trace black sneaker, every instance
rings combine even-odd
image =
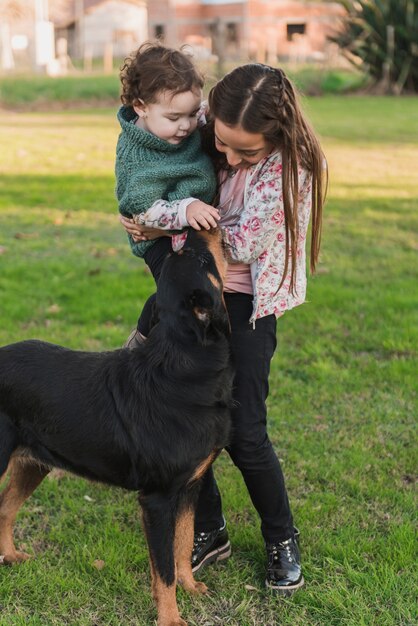
[[[223,560],[229,558],[231,554],[231,547],[225,524],[223,527],[217,530],[206,532],[196,532],[194,535],[194,543],[192,557],[192,572],[197,572],[205,566],[211,563]]]
[[[297,539],[299,532],[295,531],[295,536],[283,541],[266,545],[268,561],[267,571],[267,575],[265,583],[267,587],[282,595],[290,596],[299,588],[303,586],[304,582],[301,570],[300,559],[300,554]]]

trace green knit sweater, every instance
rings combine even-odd
[[[212,164],[208,156],[202,151],[199,130],[195,131],[187,138],[179,144],[171,144],[142,129],[134,124],[138,116],[131,107],[122,106],[117,115],[122,129],[117,143],[115,172],[116,176],[116,195],[118,200],[120,213],[127,217],[144,212],[152,206],[155,201],[160,200],[173,201],[193,197],[209,204],[213,201],[216,190],[216,179]],[[131,247],[134,254],[141,258],[154,241],[135,243],[128,234]]]

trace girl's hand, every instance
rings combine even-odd
[[[162,236],[172,236],[166,231],[154,228],[150,228],[143,225],[136,224],[132,218],[128,218],[123,216],[119,216],[120,223],[128,234],[130,234],[134,242],[153,240]]]
[[[201,230],[202,227],[208,230],[217,226],[217,222],[220,218],[219,212],[216,208],[201,201],[196,200],[189,204],[186,210],[186,218],[189,225],[196,230]]]
[[[141,232],[141,238],[137,240],[134,237],[134,241],[144,241],[153,240],[162,237],[171,237],[172,235],[171,233],[165,230],[161,229],[144,226],[140,226]]]
[[[142,227],[135,223],[133,219],[120,215],[119,220],[121,224],[127,233],[133,237],[131,238],[140,237],[142,234]]]

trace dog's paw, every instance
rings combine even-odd
[[[5,565],[12,565],[20,563],[26,561],[32,557],[30,555],[23,552],[16,552],[11,554],[7,554],[2,557],[2,564]]]
[[[204,594],[208,593],[208,587],[204,583],[196,581],[195,579],[180,579],[179,577],[179,582],[185,591],[196,594]]]
[[[193,588],[189,590],[193,593],[200,594],[207,594],[208,592],[209,591],[207,586],[202,582],[195,581],[194,588]]]

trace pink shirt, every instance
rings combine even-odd
[[[226,173],[221,183],[220,190],[220,199],[217,207],[220,212],[221,218],[219,223],[221,227],[230,226],[237,224],[243,208],[246,177],[247,173],[245,169],[241,169]],[[224,291],[231,293],[240,293],[253,294],[253,289],[251,276],[250,265],[238,262],[229,264],[225,281],[224,282]]]
[[[298,205],[299,235],[295,263],[296,268],[295,289],[290,290],[291,268],[289,263],[283,283],[281,280],[284,273],[286,245],[286,229],[283,203],[282,154],[277,150],[246,170],[246,176],[243,209],[236,224],[222,227],[224,240],[227,245],[229,258],[250,265],[253,288],[253,310],[249,322],[254,325],[257,319],[274,313],[277,318],[289,310],[303,303],[306,295],[306,241],[312,201],[312,174],[299,166],[298,170],[298,184],[299,188]],[[164,229],[178,230],[187,225],[187,220],[183,222],[185,210],[181,210],[185,200],[169,202],[159,200],[146,213],[138,215],[144,224]],[[186,235],[182,234],[176,237],[180,248]],[[173,236],[173,248],[177,242]]]

